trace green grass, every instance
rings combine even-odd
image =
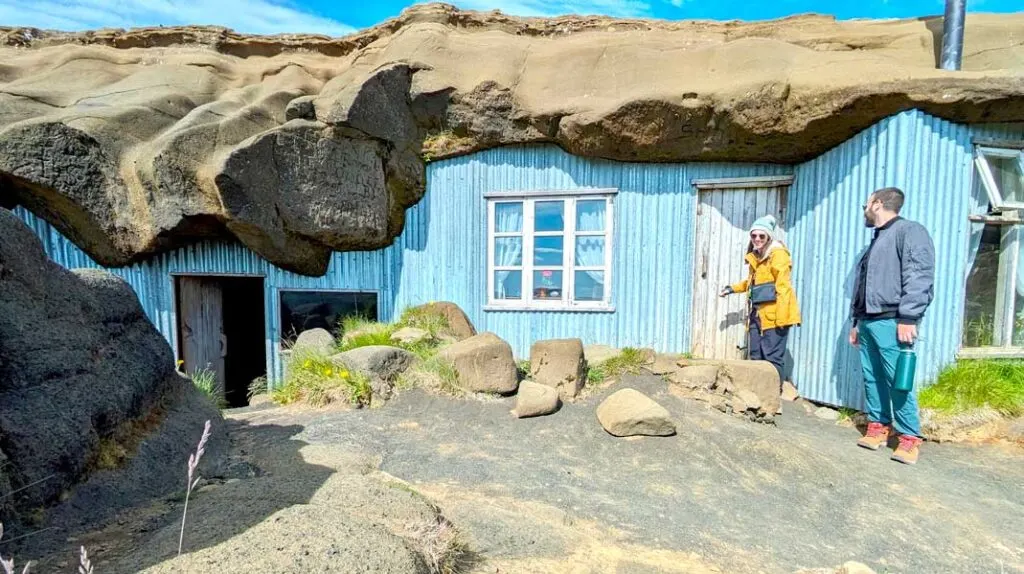
[[[1024,416],[1024,361],[1006,360],[963,360],[945,369],[939,376],[935,384],[922,390],[919,395],[920,406],[948,413],[958,413],[981,407],[988,406],[1007,416]]]
[[[418,361],[413,367],[400,375],[396,385],[400,390],[418,387],[456,397],[462,396],[465,392],[459,384],[457,372],[453,364],[435,355],[425,360]]]
[[[531,366],[531,361],[523,359],[516,362],[517,367],[517,371],[519,380],[521,381],[529,378],[529,374]]]
[[[588,366],[587,379],[587,385],[600,385],[612,378],[616,378],[626,374],[638,374],[647,361],[647,355],[639,349],[629,347],[622,349],[620,354],[598,365]]]
[[[348,370],[345,366],[333,361],[326,357],[311,353],[300,353],[291,357],[286,371],[284,384],[270,394],[273,401],[284,405],[301,402],[317,407],[326,405],[340,398],[355,406],[364,406],[369,404],[372,394],[369,378],[360,373]]]
[[[407,327],[411,327],[421,329],[427,332],[433,338],[437,338],[450,328],[449,324],[446,318],[436,313],[431,312],[422,307],[412,307],[404,310],[397,324],[398,328]]]
[[[215,372],[206,368],[197,370],[192,374],[191,379],[195,387],[206,395],[221,409],[228,407],[221,385],[217,381]]]
[[[857,415],[861,412],[853,408],[845,407],[841,407],[839,410],[839,417],[838,421],[854,420]]]

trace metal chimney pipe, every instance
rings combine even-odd
[[[943,34],[940,67],[945,70],[960,70],[961,66],[964,28],[966,5],[966,0],[946,0],[943,27]]]

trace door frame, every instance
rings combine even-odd
[[[266,279],[267,275],[263,273],[228,273],[175,271],[168,274],[171,287],[171,326],[173,343],[172,350],[175,356],[175,366],[177,371],[177,362],[183,359],[181,345],[180,316],[178,282],[179,277],[245,278],[262,279],[264,294],[264,313],[268,312],[266,305],[266,294],[267,288]],[[265,320],[264,331],[264,339],[267,339],[267,328]]]
[[[692,204],[692,214],[693,212],[691,243],[694,247],[693,267],[690,274],[691,282],[690,320],[687,326],[688,332],[685,337],[692,351],[695,344],[694,319],[694,308],[697,302],[698,273],[702,264],[697,248],[699,244],[699,222],[702,192],[706,192],[766,188],[779,188],[779,204],[783,219],[779,223],[785,228],[788,223],[788,207],[789,191],[795,180],[795,174],[788,175],[774,175],[739,177],[707,178],[697,178],[690,180],[694,190]],[[745,355],[749,358],[749,337],[745,335]]]

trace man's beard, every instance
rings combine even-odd
[[[870,228],[874,228],[875,224],[872,218],[865,214],[864,219],[865,227]]]

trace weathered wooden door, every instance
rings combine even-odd
[[[185,372],[191,374],[204,368],[214,372],[220,389],[224,390],[225,372],[226,340],[223,331],[223,297],[220,282],[216,278],[183,276],[178,278],[179,298],[179,327],[181,331],[182,353]]]
[[[720,359],[746,359],[747,295],[736,294],[721,299],[718,294],[724,286],[733,284],[749,277],[749,268],[744,260],[749,241],[749,228],[757,218],[770,214],[775,216],[779,225],[778,238],[784,240],[786,187],[732,187],[723,189],[713,188],[698,189],[699,196],[697,214],[693,319],[691,328],[692,352],[697,357]]]

